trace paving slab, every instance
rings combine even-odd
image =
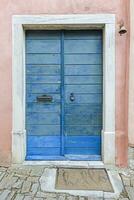
[[[68,196],[67,195],[66,200],[79,200],[79,198],[74,196]]]
[[[21,193],[29,193],[30,192],[31,184],[33,184],[29,181],[25,181],[22,186]]]
[[[31,176],[27,178],[27,181],[34,182],[38,182],[39,181],[39,177],[38,176],[36,177],[37,176],[32,176],[31,178]]]
[[[12,200],[15,195],[16,191],[13,191],[13,189],[9,195],[6,200]]]
[[[39,183],[33,183],[31,188],[31,192],[33,196],[37,193],[39,187]]]
[[[32,169],[30,176],[41,176],[43,172],[44,168],[45,167],[39,167],[41,166],[37,167],[36,167]]]
[[[0,195],[0,200],[5,200],[9,197],[7,196],[12,192],[9,190],[3,190],[3,191]]]
[[[31,200],[34,199],[30,196],[25,196],[23,200]]]
[[[14,200],[23,200],[24,199],[24,195],[20,194],[17,194]]]
[[[128,194],[128,196],[130,200],[134,200],[134,188],[132,187],[125,187],[126,190]]]
[[[98,198],[88,197],[88,200],[104,200],[104,198]]]
[[[134,178],[133,176],[130,180],[130,186],[133,187],[134,187]]]
[[[79,197],[79,200],[87,200],[87,198],[85,197]]]
[[[4,167],[0,167],[0,172],[6,172],[8,168]]]
[[[62,194],[63,195],[58,195],[57,199],[58,197],[58,200],[66,200],[66,195]]]
[[[122,175],[121,177],[123,182],[124,186],[130,186],[130,178],[127,176]]]
[[[112,185],[110,181],[106,170],[104,169],[97,169],[83,168],[79,169],[73,168],[75,169],[65,168],[59,168],[57,169],[56,180],[56,189],[73,190],[91,190],[99,191],[101,190],[107,192],[114,192],[113,189]]]
[[[12,188],[20,189],[21,188],[24,181],[20,179],[16,181],[12,186]]]
[[[7,177],[4,177],[0,183],[0,190],[5,189],[11,189],[11,188],[15,183],[18,179],[17,177],[13,177],[12,175],[8,175]]]
[[[9,173],[11,171],[15,173],[16,175],[20,175],[29,176],[30,173],[32,169],[30,168],[32,167],[29,167],[25,166],[27,167],[21,166],[23,167],[19,167],[13,168],[15,167],[10,168],[10,169]]]
[[[118,199],[121,200],[130,200],[127,198],[120,198],[122,199]]]
[[[0,182],[2,180],[6,173],[4,172],[0,172]]]
[[[40,191],[39,190],[36,194],[36,197],[41,198],[45,198],[46,196],[46,194],[44,192]]]
[[[109,177],[111,182],[114,187],[114,192],[107,192],[91,190],[73,190],[57,189],[55,188],[56,176],[56,168],[45,168],[43,173],[39,180],[41,186],[41,190],[45,192],[61,193],[68,194],[76,196],[82,196],[86,197],[91,196],[89,197],[103,199],[103,197],[108,198],[115,198],[119,197],[120,193],[123,189],[122,181],[118,173],[116,172],[108,172]]]

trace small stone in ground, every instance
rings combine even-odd
[[[27,181],[26,180],[23,184],[22,188],[21,193],[29,193],[30,191],[31,186],[31,182]]]
[[[17,194],[14,200],[23,200],[24,199],[24,195],[20,194]]]

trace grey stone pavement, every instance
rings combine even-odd
[[[44,166],[13,166],[8,168],[0,167],[0,200],[57,200],[100,200],[98,199],[103,200],[101,199],[88,197],[76,196],[72,196],[68,194],[52,193],[48,193],[41,191],[40,179],[42,175],[45,168]],[[116,168],[112,169],[118,171],[122,179],[124,186],[124,190],[120,195],[119,200],[134,200],[134,164],[132,163],[129,168],[122,169]],[[108,199],[111,200],[115,200],[113,199]]]

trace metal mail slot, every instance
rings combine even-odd
[[[52,96],[47,95],[43,95],[41,96],[37,96],[37,98],[36,98],[38,102],[44,102],[48,103],[52,102],[53,99]]]

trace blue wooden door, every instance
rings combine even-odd
[[[101,140],[102,118],[102,32],[97,30],[84,31],[27,31],[26,34],[26,120],[27,142],[27,154],[26,159],[31,160],[55,160],[65,159],[76,160],[101,160]]]
[[[95,160],[100,158],[100,152],[102,121],[102,36],[101,31],[65,31],[64,38],[64,67],[65,71],[64,75],[65,101],[65,127],[64,131],[65,135],[65,153],[68,158],[73,159],[91,159]]]

